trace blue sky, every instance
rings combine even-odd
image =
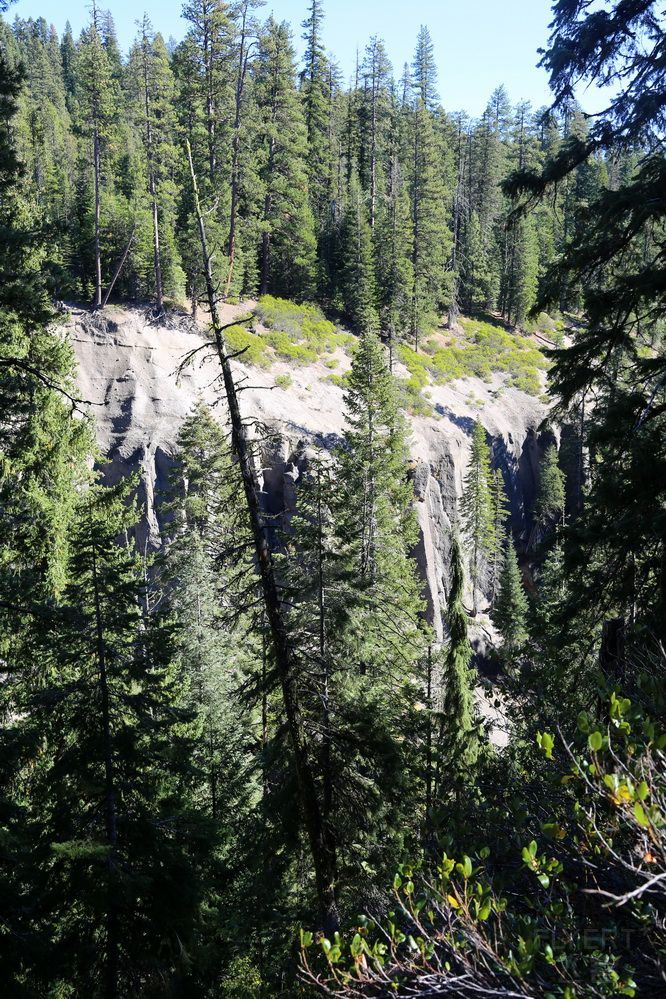
[[[512,100],[529,99],[536,108],[549,102],[547,73],[536,68],[538,48],[547,42],[551,0],[414,0],[408,2],[393,0],[325,0],[325,44],[337,57],[346,78],[353,72],[357,47],[361,50],[373,32],[384,38],[397,75],[405,61],[411,61],[419,25],[427,24],[434,40],[439,74],[439,90],[446,110],[465,110],[476,116],[481,113],[493,88],[503,82]],[[114,18],[122,48],[127,49],[136,31],[135,22],[146,10],[156,30],[180,40],[186,28],[180,16],[181,0],[172,0],[166,5],[158,0],[99,0],[100,7],[109,7]],[[61,33],[68,18],[76,35],[88,19],[89,0],[18,0],[5,16],[10,19],[16,14],[24,18],[42,16]],[[306,14],[307,0],[268,0],[263,12],[292,23],[298,53],[302,50],[300,23]],[[584,109],[596,111],[594,95],[580,95]]]

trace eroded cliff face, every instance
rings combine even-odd
[[[78,362],[78,385],[81,396],[92,404],[100,450],[108,458],[105,474],[110,481],[137,469],[141,477],[140,499],[145,513],[136,535],[140,548],[159,546],[162,523],[160,497],[166,488],[180,425],[197,400],[204,399],[224,423],[225,409],[216,361],[202,349],[180,373],[184,358],[205,343],[205,335],[188,317],[173,317],[157,325],[147,311],[112,308],[96,315],[73,310],[65,329],[72,342]],[[457,503],[461,494],[474,420],[480,419],[491,439],[495,457],[503,472],[515,536],[526,536],[536,487],[539,458],[552,437],[538,432],[547,412],[540,400],[504,385],[499,378],[490,383],[469,379],[428,389],[435,416],[409,417],[413,480],[421,535],[416,553],[426,589],[429,617],[439,637],[442,633],[442,615],[446,605],[449,554]],[[277,518],[288,518],[295,507],[297,482],[307,464],[308,450],[315,444],[329,448],[339,440],[344,426],[342,390],[330,380],[330,371],[320,364],[298,366],[276,363],[266,370],[236,363],[236,376],[242,386],[241,409],[261,444],[262,463],[261,478],[263,507]],[[280,388],[275,379],[289,373],[292,384]],[[230,322],[239,310],[228,305],[223,319]]]

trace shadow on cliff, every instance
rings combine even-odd
[[[452,423],[464,432],[467,436],[471,437],[474,431],[475,421],[471,417],[461,416],[455,413],[448,407],[440,404],[436,404],[435,409],[438,415],[445,417]]]

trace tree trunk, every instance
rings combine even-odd
[[[429,644],[427,656],[426,697],[427,719],[426,754],[426,799],[425,803],[426,807],[426,828],[429,823],[429,818],[432,808],[433,799],[432,790],[432,711],[432,646]]]
[[[330,666],[327,647],[326,616],[326,599],[324,561],[322,494],[321,469],[318,469],[317,476],[318,580],[319,649],[320,661],[324,676],[324,683],[322,695],[323,785],[323,816],[326,827],[330,826],[333,802],[333,788],[331,758],[332,738],[330,712]]]
[[[626,625],[624,616],[603,621],[600,654],[600,664],[603,674],[612,682],[624,682],[625,664],[624,658]]]
[[[95,262],[95,290],[94,309],[102,308],[102,283],[101,260],[101,189],[101,149],[99,132],[96,125],[93,132],[94,191],[95,203],[94,242]]]
[[[127,244],[119,260],[108,288],[101,302],[101,308],[105,307],[108,301],[117,280],[121,272],[126,260],[133,241],[135,236],[136,226],[133,229]]]
[[[262,234],[261,267],[261,272],[260,293],[262,296],[268,294],[269,284],[270,262],[270,249],[271,245],[270,238],[270,232],[266,230]]]
[[[217,168],[215,122],[214,78],[214,59],[210,34],[210,22],[205,22],[204,29],[203,45],[206,85],[206,129],[207,135],[209,176],[211,183],[214,183]]]
[[[156,177],[155,173],[153,139],[150,115],[150,99],[148,69],[147,40],[144,35],[143,44],[144,48],[143,57],[144,92],[146,135],[146,143],[149,177],[149,191],[151,199],[153,232],[155,289],[156,303],[160,313],[163,309],[163,293],[159,231],[159,224]]]
[[[297,662],[290,642],[275,576],[274,567],[259,505],[256,473],[241,414],[237,392],[223,334],[225,328],[220,319],[196,178],[189,143],[188,155],[204,268],[211,323],[217,355],[221,366],[230,418],[232,445],[238,459],[261,585],[264,606],[271,636],[295,765],[300,796],[313,863],[322,927],[325,933],[330,934],[338,928],[339,920],[335,892],[335,849],[322,815],[315,778],[305,742],[296,680]]]
[[[418,278],[419,246],[420,242],[419,219],[420,205],[419,207],[418,177],[419,169],[418,115],[415,110],[414,116],[413,175],[412,182],[412,221],[413,225],[412,242],[413,287],[412,294],[412,334],[414,338],[414,348],[417,353],[419,348],[418,313]]]
[[[261,278],[260,291],[261,295],[267,295],[269,290],[270,270],[271,236],[269,219],[272,208],[271,179],[269,179],[265,196],[264,211],[264,230],[262,234],[261,267]],[[275,141],[272,137],[270,144],[268,166],[268,177],[271,178],[274,164]]]
[[[119,957],[119,922],[116,895],[116,867],[117,821],[115,780],[110,715],[110,704],[106,658],[106,647],[97,569],[97,554],[94,538],[91,537],[92,574],[93,580],[96,636],[96,651],[98,671],[98,683],[101,697],[102,719],[102,737],[104,757],[104,798],[106,837],[109,853],[107,861],[108,882],[107,886],[105,991],[107,999],[118,999]]]

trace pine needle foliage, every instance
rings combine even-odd
[[[505,552],[504,562],[500,577],[499,591],[493,616],[504,643],[503,648],[505,655],[514,655],[520,651],[527,637],[527,624],[528,602],[523,587],[521,573],[512,539],[509,538]]]
[[[461,504],[461,515],[466,537],[469,545],[470,569],[474,615],[479,611],[478,594],[484,583],[488,559],[492,552],[495,539],[495,516],[491,488],[491,474],[490,452],[486,438],[486,431],[478,420],[474,425],[469,463],[465,479]]]

